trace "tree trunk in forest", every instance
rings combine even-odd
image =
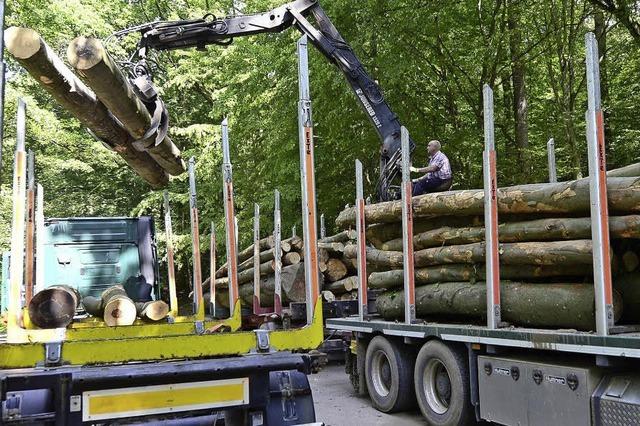
[[[567,241],[508,243],[503,243],[499,245],[500,263],[508,265],[554,265],[569,264],[590,265],[592,261],[592,247],[591,240],[571,240]],[[485,243],[474,243],[464,245],[448,246],[423,249],[414,252],[414,261],[416,267],[455,263],[477,263],[485,261]],[[403,268],[403,253],[395,251],[384,251],[371,248],[367,248],[367,262],[379,267],[394,268]],[[345,257],[356,258],[356,248],[353,244],[345,247]]]
[[[326,262],[327,268],[324,274],[325,278],[330,282],[334,282],[340,280],[346,276],[348,272],[347,267],[343,262],[338,259],[332,258]]]
[[[13,27],[6,29],[4,34],[7,50],[29,73],[63,108],[68,111],[111,149],[121,156],[132,169],[154,189],[164,188],[168,182],[168,177],[162,169],[147,153],[138,151],[132,146],[133,138],[114,118],[103,103],[97,99],[95,94],[71,71],[34,30],[24,28]]]
[[[500,277],[505,280],[522,280],[527,281],[545,278],[582,279],[592,277],[592,269],[587,265],[500,265]],[[474,282],[486,279],[485,265],[462,264],[445,265],[414,269],[415,285],[421,285],[448,282]],[[378,289],[391,289],[403,286],[404,281],[402,268],[388,271],[371,273],[368,279],[368,287]]]
[[[94,38],[78,37],[71,42],[67,51],[68,61],[95,92],[97,96],[109,109],[135,139],[142,139],[151,125],[152,117],[140,98],[136,95],[131,84],[107,52],[100,40]],[[182,174],[186,169],[179,150],[167,135],[157,144],[152,144],[147,150],[148,154],[168,173],[175,176]]]
[[[140,302],[136,302],[135,305],[137,314],[140,318],[145,319],[152,321],[158,321],[166,318],[169,312],[169,307],[167,303],[161,300],[155,300],[157,301]]]
[[[525,214],[529,213],[550,214],[584,213],[589,211],[590,205],[589,182],[587,178],[574,181],[514,186],[498,189],[497,194],[498,209],[500,214]],[[415,217],[423,217],[449,215],[475,215],[482,214],[484,207],[484,190],[462,190],[425,194],[413,198],[413,211]],[[614,177],[607,180],[609,208],[611,212],[640,212],[640,178],[620,178]],[[388,223],[399,222],[401,218],[401,201],[390,201],[365,206],[366,223]],[[355,211],[352,207],[342,211],[336,220],[336,226],[343,228],[353,226],[355,219]]]
[[[498,234],[500,242],[514,242],[547,241],[575,239],[586,239],[591,237],[591,218],[551,218],[522,222],[512,222],[499,224]],[[458,228],[445,227],[414,235],[413,239],[414,249],[419,250],[426,248],[448,245],[466,244],[484,241],[484,227],[474,227]],[[611,238],[640,238],[640,215],[630,215],[628,216],[613,216],[609,218],[609,230]],[[395,239],[382,244],[382,250],[395,251],[402,251],[402,239]]]
[[[29,317],[32,323],[41,328],[59,328],[68,326],[73,320],[75,313],[80,301],[80,296],[74,288],[64,285],[59,285],[46,288],[38,292],[30,301],[28,307]]]
[[[613,138],[609,121],[610,114],[609,95],[609,82],[607,70],[607,36],[606,19],[601,9],[595,7],[593,12],[594,24],[594,33],[597,41],[598,53],[600,57],[599,65],[600,77],[600,90],[601,102],[603,113],[603,122],[604,128],[606,157],[609,158],[610,149]]]
[[[528,109],[527,102],[525,77],[526,71],[522,40],[522,35],[520,27],[521,3],[517,0],[508,0],[507,5],[507,25],[509,32],[509,43],[511,63],[511,74],[513,86],[513,113],[515,128],[515,137],[518,162],[521,168],[522,178],[528,172],[529,162],[525,157],[525,151],[528,146],[528,120],[527,115]]]
[[[113,326],[132,325],[135,321],[137,314],[136,307],[133,301],[128,296],[122,285],[115,285],[105,290],[101,296],[103,316],[104,321],[107,326]]]
[[[502,281],[501,286],[502,320],[518,325],[535,327],[572,328],[580,330],[593,330],[595,325],[594,301],[594,287],[590,284],[537,284]],[[486,286],[484,282],[472,284],[465,282],[427,285],[416,287],[416,311],[419,316],[432,318],[436,316],[468,317],[480,319],[486,317]],[[377,297],[376,306],[378,313],[387,319],[400,318],[404,312],[404,302],[403,291],[391,291]],[[622,299],[618,293],[614,291],[614,308],[616,321],[620,318],[622,311]]]

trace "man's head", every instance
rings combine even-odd
[[[434,155],[436,152],[440,151],[441,147],[441,143],[437,140],[432,140],[428,143],[427,148],[428,152],[430,156]]]

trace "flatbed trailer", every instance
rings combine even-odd
[[[510,425],[640,425],[640,329],[638,325],[614,323],[609,243],[603,117],[600,101],[597,43],[593,34],[586,34],[588,107],[587,114],[587,137],[589,157],[594,283],[594,332],[519,327],[503,322],[500,292],[495,155],[493,128],[493,94],[489,86],[484,87],[485,152],[483,157],[486,258],[486,324],[437,322],[431,317],[416,318],[416,301],[413,258],[413,209],[409,171],[409,139],[406,129],[402,128],[402,184],[403,292],[402,309],[404,317],[395,321],[385,320],[373,310],[367,293],[365,211],[362,189],[362,165],[356,160],[356,218],[359,295],[358,315],[345,318],[330,318],[325,322],[328,329],[351,332],[354,338],[347,359],[347,371],[356,390],[363,395],[369,395],[375,408],[384,412],[404,411],[418,406],[429,424],[440,426],[471,424],[481,420]]]

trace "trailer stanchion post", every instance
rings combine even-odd
[[[195,160],[192,156],[189,160],[188,172],[189,176],[190,208],[191,232],[192,236],[193,274],[193,312],[199,320],[204,318],[204,309],[202,285],[201,263],[199,237],[199,222],[197,204],[197,198],[195,176]]]
[[[557,182],[556,159],[555,154],[555,145],[554,138],[550,138],[547,143],[547,151],[548,165],[549,183],[553,183]]]
[[[321,214],[320,217],[320,239],[322,239],[326,238],[326,234],[325,219],[324,214]]]
[[[215,283],[216,259],[216,242],[215,227],[214,222],[211,222],[210,247],[210,278],[209,276],[210,284],[209,292],[210,296],[210,313],[212,317],[215,317],[216,308],[216,304]]]
[[[597,42],[594,33],[587,33],[585,37],[586,49],[586,65],[588,100],[588,108],[586,112],[588,152],[589,164],[591,225],[593,248],[593,263],[595,292],[596,330],[598,335],[604,336],[608,335],[614,323],[609,230],[608,223],[608,205],[603,111],[601,105],[599,59]]]
[[[169,194],[167,190],[163,192],[165,217],[164,215],[167,259],[168,284],[169,288],[170,308],[170,316],[174,318],[178,315],[178,303],[175,276],[175,271],[174,252],[172,227],[171,212],[169,198]]]
[[[302,191],[303,230],[304,248],[305,252],[304,259],[306,288],[307,304],[307,323],[312,324],[315,305],[319,295],[319,273],[317,251],[317,233],[315,187],[314,166],[314,149],[312,112],[309,87],[309,77],[307,43],[309,43],[305,34],[297,41],[299,89],[298,119],[299,135],[301,181]]]
[[[281,281],[282,261],[281,234],[281,218],[280,193],[277,189],[274,192],[274,229],[273,231],[274,239],[274,312],[279,315],[282,315],[282,285]]]
[[[410,174],[411,159],[410,156],[410,142],[408,130],[403,126],[401,129],[401,150],[402,172],[401,194],[402,208],[402,227],[403,249],[403,264],[405,323],[410,324],[416,322],[415,292],[414,269],[413,230],[412,186]]]
[[[226,117],[222,123],[222,137],[223,159],[222,172],[223,170],[223,186],[224,200],[225,220],[226,242],[226,251],[228,270],[229,284],[229,305],[232,313],[239,296],[237,261],[237,239],[233,192],[232,173],[232,167],[230,157],[228,129],[228,122]]]
[[[484,112],[484,128],[485,148],[483,154],[484,200],[484,207],[486,270],[487,302],[487,327],[491,329],[499,328],[501,320],[500,287],[498,228],[496,157],[494,135],[493,91],[486,83],[483,88]]]
[[[260,297],[261,293],[260,284],[260,248],[259,244],[260,238],[260,221],[259,217],[260,213],[260,205],[256,203],[254,204],[253,235],[253,266],[254,270],[253,281],[253,287],[254,291],[253,300],[253,314],[258,315],[262,314]]]
[[[34,294],[34,252],[35,248],[34,244],[35,228],[35,197],[34,154],[32,150],[29,150],[27,160],[27,200],[26,213],[27,211],[26,226],[25,253],[25,304],[27,307]]]
[[[291,233],[291,237],[294,238],[297,236],[296,230],[296,226],[294,226],[296,225],[292,226]]]
[[[4,37],[0,37],[0,184],[3,182],[2,167],[4,163],[3,161],[4,143],[4,131],[3,133],[4,125],[5,83],[6,65],[4,59]],[[0,0],[0,27],[4,32],[5,14],[5,0]]]
[[[365,206],[363,184],[363,176],[362,163],[358,160],[355,161],[356,179],[356,223],[357,245],[357,260],[358,296],[359,300],[358,307],[358,313],[360,321],[362,321],[369,316],[368,309],[367,278],[366,261],[366,246],[365,223]]]
[[[36,257],[35,280],[35,284],[34,293],[36,294],[44,288],[44,234],[45,230],[44,225],[44,194],[42,185],[38,183],[36,186],[36,211],[35,215],[36,227]]]
[[[19,339],[16,335],[18,328],[22,327],[21,302],[21,293],[23,285],[24,271],[24,256],[25,217],[26,181],[26,157],[25,146],[26,124],[26,103],[19,97],[17,113],[16,146],[15,152],[12,203],[13,201],[10,277],[7,325],[7,341],[10,343]]]

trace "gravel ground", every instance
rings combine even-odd
[[[317,421],[322,421],[328,426],[349,426],[366,425],[370,426],[379,425],[407,426],[424,425],[424,421],[419,411],[408,413],[399,413],[390,415],[379,412],[372,407],[368,397],[363,398],[356,395],[344,370],[344,366],[337,364],[329,364],[320,373],[309,376],[310,384],[312,389],[316,412]]]

